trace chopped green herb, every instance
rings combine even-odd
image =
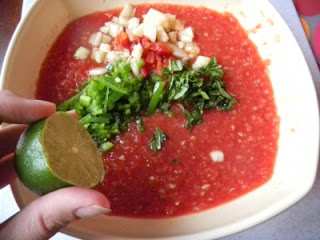
[[[214,57],[207,66],[198,70],[194,70],[188,67],[183,65],[181,61],[169,61],[168,67],[162,70],[162,76],[155,74],[151,74],[148,79],[143,80],[141,76],[135,77],[129,64],[122,61],[107,65],[108,72],[101,76],[97,76],[90,79],[80,86],[77,94],[58,106],[58,110],[63,111],[74,109],[78,114],[80,121],[92,136],[102,152],[108,151],[111,147],[109,140],[115,136],[126,130],[129,123],[136,119],[138,131],[144,131],[143,120],[137,116],[149,115],[153,114],[157,109],[172,118],[173,113],[170,109],[172,102],[177,102],[187,119],[185,126],[190,129],[194,126],[201,123],[204,110],[211,109],[215,109],[219,111],[227,111],[231,110],[236,102],[235,97],[226,91],[224,83],[222,79],[223,73],[222,67],[219,65]],[[160,130],[157,130],[153,139],[149,144],[154,151],[158,151],[166,138],[164,133]],[[137,63],[139,68],[143,66],[145,62],[141,61]]]
[[[138,68],[142,68],[145,64],[146,63],[142,60],[139,60],[137,63]]]
[[[171,104],[167,102],[163,102],[165,103],[162,103],[159,109],[161,113],[165,113],[166,114],[171,118],[173,117],[173,112],[170,110]]]
[[[164,89],[164,83],[161,81],[157,81],[154,86],[153,95],[151,98],[147,111],[148,116],[149,115],[153,114],[158,106],[158,105],[162,98],[162,94]]]
[[[179,61],[170,61],[169,63],[168,70],[171,72],[178,72],[183,70],[183,66],[182,62],[178,60]]]
[[[167,138],[168,138],[167,136],[161,129],[157,128],[153,135],[153,136],[149,143],[149,146],[152,151],[155,152],[159,151],[162,147],[162,145]]]
[[[80,104],[86,107],[90,105],[91,101],[91,97],[87,96],[80,96],[79,100]]]
[[[201,124],[202,123],[202,119],[203,111],[198,108],[196,108],[192,111],[191,112],[185,108],[182,104],[177,104],[180,108],[184,114],[187,118],[187,120],[185,124],[186,127],[189,128],[195,125]]]
[[[58,110],[63,111],[74,109],[77,113],[79,115],[80,121],[87,129],[99,147],[102,152],[105,152],[106,146],[110,146],[110,144],[105,145],[111,138],[126,130],[128,123],[132,121],[135,115],[140,115],[141,107],[140,91],[142,84],[142,77],[135,77],[133,74],[129,65],[120,61],[113,65],[108,65],[109,72],[102,76],[95,77],[90,79],[79,89],[79,93],[65,102],[58,106]],[[116,81],[117,78],[122,80],[120,81]],[[149,98],[144,101],[149,102]]]
[[[194,108],[190,111],[180,104],[180,107],[186,116],[187,118],[186,127],[191,128],[195,125],[202,123],[202,116],[205,109],[216,109],[219,111],[230,111],[236,102],[234,96],[226,92],[223,80],[222,81],[223,71],[221,65],[217,65],[216,58],[212,58],[207,67],[202,68],[199,70],[194,70],[186,66],[181,66],[179,61],[169,61],[169,66],[162,71],[164,77],[168,80],[169,84],[168,88],[163,99],[169,103],[172,101],[177,100],[184,104],[187,107]]]
[[[145,128],[143,124],[144,120],[140,117],[139,116],[136,120],[137,128],[139,132],[144,132],[145,130]]]
[[[178,164],[179,162],[179,160],[177,159],[173,159],[172,162],[174,164]]]
[[[100,145],[100,149],[101,153],[105,153],[111,149],[114,145],[114,144],[110,142],[106,142]]]

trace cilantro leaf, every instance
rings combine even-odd
[[[203,119],[202,120],[203,111],[198,108],[196,108],[192,111],[187,110],[182,104],[177,104],[180,108],[184,114],[187,118],[187,120],[185,124],[186,128],[192,128],[194,126],[202,123]]]
[[[161,149],[163,144],[166,139],[167,141],[168,136],[159,128],[157,128],[154,133],[152,138],[149,143],[149,146],[152,151],[155,152],[159,151]]]
[[[176,100],[180,102],[179,106],[187,118],[186,127],[191,128],[195,125],[202,123],[202,117],[204,110],[211,109],[215,109],[219,111],[231,111],[236,101],[234,96],[226,91],[222,77],[224,73],[221,66],[217,64],[216,58],[212,58],[207,66],[197,70],[192,69],[186,66],[180,65],[181,61],[169,61],[169,66],[163,70],[163,75],[168,79],[169,85],[164,97],[164,101],[170,102]],[[184,106],[193,108],[192,112],[188,110]]]
[[[145,130],[145,128],[143,124],[144,120],[140,117],[139,116],[136,120],[137,128],[139,132],[144,132]]]

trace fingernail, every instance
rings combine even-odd
[[[93,206],[89,206],[77,209],[75,212],[75,215],[80,218],[86,218],[95,216],[109,213],[110,211],[111,213],[111,209],[107,208],[104,208],[100,206],[96,205],[91,205]]]
[[[67,113],[74,117],[74,118],[78,120],[79,118],[79,117],[75,110],[70,110],[68,111],[67,112]]]

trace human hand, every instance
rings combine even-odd
[[[0,239],[10,240],[29,239],[35,240],[48,239],[63,227],[77,219],[90,217],[110,212],[110,204],[107,198],[102,194],[93,190],[76,187],[68,187],[48,194],[34,201],[15,215],[0,225]],[[15,147],[20,135],[28,126],[27,124],[46,117],[52,114],[57,110],[53,103],[37,100],[28,100],[17,96],[10,92],[0,90],[0,122],[16,123],[1,129],[0,130],[0,188],[10,183],[17,177],[14,168],[14,155]]]

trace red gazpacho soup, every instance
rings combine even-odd
[[[103,183],[96,189],[108,197],[111,203],[112,215],[121,216],[154,218],[176,216],[193,213],[209,209],[231,201],[255,189],[265,183],[272,177],[277,151],[277,143],[279,135],[279,122],[271,83],[267,73],[265,62],[260,57],[257,49],[235,17],[228,13],[220,13],[201,7],[183,6],[167,4],[144,4],[135,6],[126,6],[126,13],[120,9],[95,13],[76,20],[69,24],[55,42],[42,66],[37,89],[37,98],[60,104],[76,94],[83,83],[92,75],[104,74],[118,53],[124,50],[124,56],[134,59],[138,55],[138,75],[144,78],[153,73],[163,78],[161,71],[174,61],[179,61],[190,65],[189,72],[193,69],[200,69],[208,65],[208,58],[216,57],[217,61],[224,73],[222,77],[226,90],[235,96],[236,101],[231,109],[224,111],[204,109],[201,124],[195,124],[190,128],[186,128],[186,114],[176,101],[172,101],[169,115],[157,110],[150,114],[141,115],[144,131],[139,131],[138,122],[132,120],[125,131],[117,132],[108,139],[109,146],[104,156],[107,174]],[[150,149],[150,142],[158,128],[163,134],[161,149]],[[151,18],[160,20],[155,39],[147,27]],[[162,25],[165,18],[158,12],[167,14],[175,26],[167,27]],[[94,100],[87,96],[80,99],[85,106]],[[158,14],[143,18],[151,9]],[[169,88],[168,82],[164,81],[163,88]],[[133,31],[128,30],[131,23]],[[114,82],[121,82],[117,77]],[[140,26],[144,18],[144,26]],[[195,106],[191,107],[189,114]]]

